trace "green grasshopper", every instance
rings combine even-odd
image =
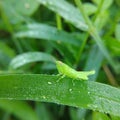
[[[88,71],[77,71],[73,69],[64,63],[60,61],[56,61],[56,65],[58,72],[62,75],[64,75],[61,77],[65,77],[66,76],[74,79],[83,80],[88,80],[88,76],[91,75],[92,75],[96,72],[94,70]]]

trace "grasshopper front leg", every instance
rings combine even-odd
[[[57,75],[61,77],[56,81],[58,82],[66,76],[63,74],[59,74]]]

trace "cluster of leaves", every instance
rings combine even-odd
[[[120,0],[90,0],[85,0],[81,2],[80,0],[19,0],[21,1],[13,0],[1,0],[0,3],[0,100],[0,118],[4,120],[12,119],[13,120],[19,119],[26,120],[54,120],[59,119],[82,120],[94,120],[98,119],[111,120],[120,120],[120,90],[114,87],[119,87],[120,67],[120,25]],[[55,82],[61,77],[57,75],[55,63],[56,60],[60,60],[77,70],[94,70],[96,71],[95,75],[89,77],[89,81],[75,80],[73,85],[73,79],[67,77],[63,78],[58,82]],[[30,100],[28,101],[14,101],[16,100]],[[51,104],[56,102],[57,104]],[[58,104],[63,104],[63,106]],[[40,102],[35,101],[42,101]],[[42,103],[47,102],[49,103]],[[72,106],[74,107],[67,107]]]

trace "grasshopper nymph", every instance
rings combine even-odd
[[[94,70],[88,71],[77,71],[73,69],[64,63],[60,61],[56,61],[56,65],[59,73],[63,75],[64,76],[66,76],[74,79],[83,80],[88,80],[88,76],[91,75],[92,75],[96,72]]]

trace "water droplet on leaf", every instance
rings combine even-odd
[[[49,82],[47,83],[50,85],[53,83]]]

